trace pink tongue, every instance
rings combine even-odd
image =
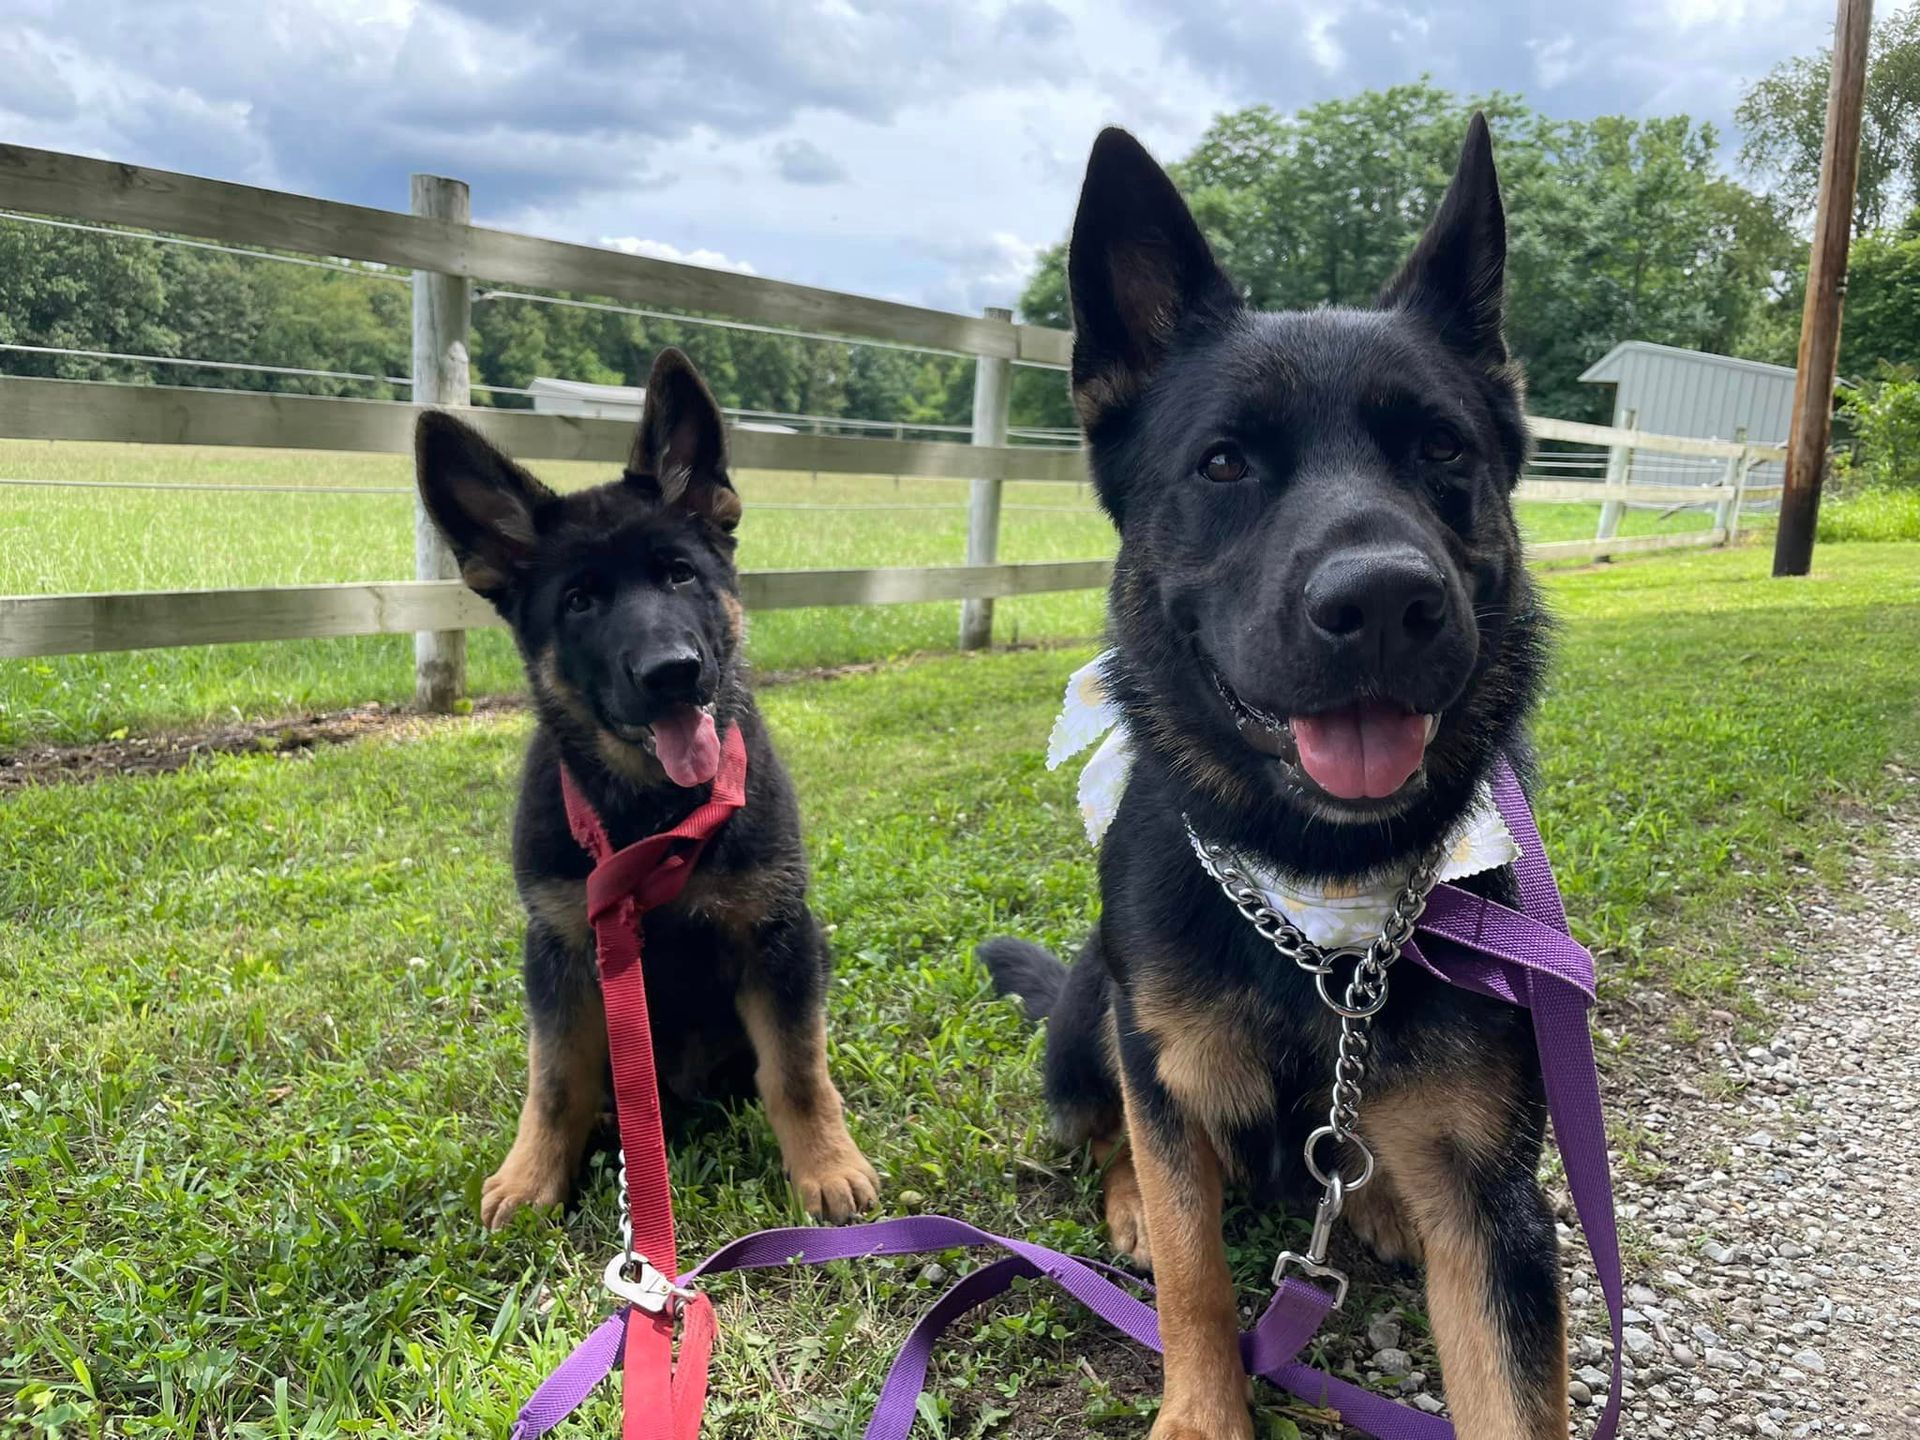
[[[675,785],[689,788],[714,780],[719,766],[720,746],[714,719],[708,712],[690,705],[682,705],[657,719],[652,724],[656,756]]]
[[[1294,718],[1290,721],[1303,769],[1323,790],[1341,799],[1386,798],[1400,789],[1419,768],[1424,757],[1427,719],[1378,702],[1367,702],[1341,710]]]

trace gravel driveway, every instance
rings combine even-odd
[[[1796,907],[1768,912],[1778,943],[1803,957],[1804,991],[1765,1001],[1775,1029],[1756,1040],[1729,1012],[1712,1011],[1697,1043],[1677,1040],[1667,1024],[1679,1003],[1648,989],[1603,1009],[1600,1042],[1627,1042],[1603,1081],[1610,1122],[1632,1149],[1613,1158],[1629,1281],[1624,1437],[1920,1437],[1920,1049],[1920,775],[1907,776],[1912,796],[1876,860],[1856,859],[1846,894],[1810,890]],[[1329,1330],[1366,1331],[1331,1340],[1331,1357],[1391,1385],[1421,1410],[1442,1410],[1430,1341],[1398,1313],[1419,1305],[1414,1277],[1380,1275],[1347,1239],[1335,1249],[1400,1305]],[[1573,1436],[1587,1436],[1608,1380],[1606,1314],[1578,1230],[1562,1226],[1573,1362]],[[1338,1427],[1302,1427],[1316,1437],[1341,1433]]]
[[[1920,1436],[1920,1169],[1913,1135],[1920,1113],[1920,821],[1910,806],[1882,860],[1856,862],[1848,895],[1813,895],[1795,914],[1779,916],[1781,938],[1809,960],[1810,992],[1792,1001],[1769,1003],[1778,1027],[1765,1043],[1740,1045],[1725,1014],[1697,1051],[1673,1044],[1656,1023],[1635,1034],[1636,1059],[1613,1068],[1607,1097],[1614,1122],[1636,1125],[1645,1137],[1634,1149],[1659,1164],[1657,1180],[1642,1165],[1616,1165],[1616,1185],[1631,1249],[1626,1436]],[[1588,1270],[1572,1267],[1575,1367],[1601,1365],[1605,1315]],[[1660,1019],[1662,997],[1641,995],[1648,1020]],[[1577,1239],[1567,1252],[1585,1260]]]

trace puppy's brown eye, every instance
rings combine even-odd
[[[1463,446],[1457,433],[1449,427],[1437,426],[1426,433],[1422,440],[1421,448],[1423,457],[1430,462],[1443,464],[1458,460],[1463,452]]]
[[[683,558],[675,558],[667,567],[667,578],[672,585],[683,585],[692,582],[696,575],[695,568],[690,561]]]
[[[1243,479],[1250,468],[1245,456],[1238,447],[1228,444],[1222,444],[1211,450],[1201,464],[1200,473],[1209,480],[1218,483],[1231,483]]]
[[[563,597],[564,608],[570,613],[578,614],[583,613],[592,608],[593,600],[591,593],[584,587],[573,587],[566,591]]]

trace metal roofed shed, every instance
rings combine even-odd
[[[1578,377],[1583,381],[1616,385],[1612,424],[1617,427],[1696,438],[1732,440],[1744,427],[1746,440],[1763,444],[1784,443],[1788,437],[1795,371],[1788,367],[1641,341],[1620,343]],[[1638,417],[1630,427],[1624,418],[1630,411]]]
[[[1582,381],[1615,385],[1611,424],[1619,428],[1701,439],[1742,440],[1758,444],[1785,444],[1789,433],[1796,372],[1790,367],[1636,340],[1621,342],[1579,376]],[[1710,463],[1643,453],[1633,455],[1627,478],[1630,483],[1663,484],[1718,483],[1718,469]],[[1771,483],[1775,476],[1755,474],[1755,484]]]

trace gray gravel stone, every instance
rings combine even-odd
[[[1372,1365],[1384,1375],[1392,1377],[1407,1376],[1412,1370],[1413,1366],[1411,1358],[1405,1351],[1395,1348],[1387,1348],[1379,1351],[1372,1358]]]

